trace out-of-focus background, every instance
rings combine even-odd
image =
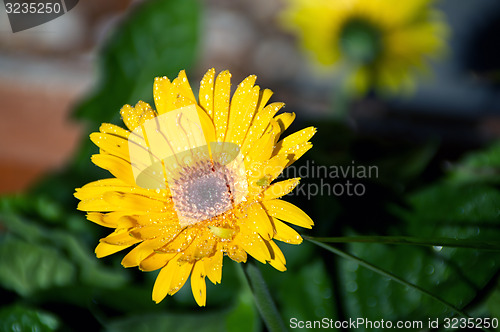
[[[75,8],[51,22],[13,34],[4,7],[0,5],[0,190],[0,306],[0,331],[20,331],[19,318],[43,331],[83,331],[81,323],[87,322],[92,330],[119,331],[147,331],[168,328],[180,331],[198,330],[259,331],[264,329],[246,288],[242,287],[231,261],[225,259],[223,284],[209,288],[207,309],[197,309],[187,290],[157,306],[149,300],[155,274],[121,269],[118,258],[95,259],[93,249],[105,231],[85,220],[72,195],[74,188],[106,175],[90,163],[90,155],[98,151],[87,138],[103,121],[120,124],[119,109],[125,103],[133,104],[141,98],[151,102],[153,77],[167,75],[173,79],[181,69],[186,69],[193,90],[207,69],[231,70],[234,88],[246,75],[257,74],[259,85],[275,91],[272,101],[285,101],[287,111],[296,112],[297,119],[290,131],[314,124],[318,129],[313,148],[297,166],[313,161],[320,165],[376,165],[380,172],[376,179],[351,179],[364,185],[367,193],[361,197],[327,195],[295,196],[289,198],[315,219],[316,228],[307,234],[318,236],[390,235],[464,240],[467,248],[393,246],[380,244],[347,244],[339,246],[439,296],[475,317],[500,318],[500,303],[498,239],[499,232],[500,116],[500,3],[495,0],[443,0],[433,2],[448,28],[445,53],[430,62],[430,75],[418,76],[415,90],[406,94],[381,95],[374,91],[344,99],[340,79],[328,68],[319,66],[301,46],[297,36],[283,27],[281,14],[289,4],[283,0],[237,0],[173,1],[81,0]],[[457,313],[414,290],[401,286],[351,261],[338,260],[308,243],[286,250],[289,271],[283,274],[266,267],[262,268],[286,325],[291,316],[310,321],[327,317],[339,320],[359,317],[400,320],[452,317]],[[324,179],[303,179],[320,187]],[[347,179],[327,179],[330,185]]]
[[[94,87],[98,79],[96,64],[99,50],[117,25],[127,17],[141,1],[108,1],[86,0],[62,17],[37,27],[12,34],[5,10],[0,10],[0,96],[2,100],[0,138],[3,143],[0,148],[0,193],[17,192],[26,188],[44,173],[62,167],[74,152],[82,136],[82,124],[70,118],[71,109]],[[420,84],[414,96],[392,99],[384,104],[374,100],[359,100],[349,112],[361,131],[394,137],[414,135],[420,138],[433,135],[453,144],[475,146],[498,138],[500,134],[500,115],[499,73],[500,51],[498,47],[500,10],[496,1],[447,0],[438,2],[437,7],[443,10],[451,32],[449,43],[450,49],[444,61],[434,61],[433,78]],[[218,70],[230,69],[236,83],[251,73],[257,74],[260,85],[275,90],[275,100],[284,100],[290,110],[302,110],[299,117],[319,119],[331,112],[330,102],[334,95],[334,80],[312,64],[298,47],[295,38],[280,27],[278,17],[285,4],[281,0],[238,1],[213,0],[202,1],[201,26],[195,66],[187,73],[196,84],[208,68],[214,67]]]

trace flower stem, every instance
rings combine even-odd
[[[253,261],[249,261],[243,268],[246,279],[252,291],[255,301],[258,310],[267,328],[271,332],[285,332],[287,330],[279,312],[278,311],[269,291],[264,279],[259,269]]]

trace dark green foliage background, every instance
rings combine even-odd
[[[341,244],[337,246],[410,282],[418,285],[476,317],[500,317],[500,288],[498,284],[500,233],[499,221],[500,205],[500,143],[479,151],[461,151],[462,156],[445,171],[442,166],[447,156],[439,141],[394,143],[360,136],[343,124],[331,120],[318,123],[295,123],[295,130],[310,124],[318,127],[318,134],[313,140],[315,147],[305,156],[319,165],[349,165],[352,159],[363,165],[378,165],[380,177],[365,180],[366,195],[362,197],[317,196],[309,200],[294,195],[288,199],[305,210],[315,221],[316,227],[306,234],[324,237],[333,236],[378,235],[407,236],[423,239],[451,238],[492,244],[498,250],[485,250],[361,243]],[[252,294],[238,265],[225,258],[222,285],[208,285],[207,308],[197,308],[187,284],[179,293],[156,306],[150,298],[156,273],[142,273],[135,269],[126,270],[120,266],[122,253],[98,260],[93,253],[94,247],[107,230],[87,221],[83,213],[76,210],[77,201],[72,196],[74,188],[107,175],[90,162],[90,155],[98,151],[86,138],[71,165],[62,173],[47,178],[27,194],[0,198],[0,331],[260,331],[265,330],[253,302]],[[373,320],[423,320],[457,315],[426,295],[402,286],[351,261],[334,257],[330,253],[307,242],[300,246],[282,245],[289,271],[281,273],[266,265],[261,270],[286,325],[292,317],[302,320],[317,320],[326,317],[337,320],[362,317]],[[75,116],[87,123],[89,132],[96,131],[102,122],[119,123],[119,110],[124,103],[134,104],[139,100],[152,101],[152,78],[161,75],[175,77],[180,69],[189,69],[196,60],[200,14],[199,3],[195,0],[152,0],[143,4],[117,29],[101,52],[100,83],[92,95],[76,107]],[[320,179],[304,179],[303,182],[319,184]],[[336,179],[325,179],[334,185]]]

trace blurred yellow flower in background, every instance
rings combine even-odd
[[[411,91],[414,86],[414,73],[419,70],[426,71],[426,59],[441,54],[445,47],[445,39],[447,28],[439,12],[431,7],[433,0],[287,0],[288,6],[282,14],[283,26],[297,34],[303,47],[311,53],[322,65],[333,65],[344,80],[348,89],[361,94],[372,88],[385,93],[394,93],[402,90]]]
[[[129,130],[110,124],[102,124],[99,133],[90,134],[91,139],[100,149],[100,153],[92,157],[92,161],[98,166],[109,171],[114,177],[90,183],[76,190],[75,196],[81,200],[77,209],[88,211],[87,218],[100,225],[115,229],[113,233],[102,239],[96,249],[97,257],[103,257],[136,245],[121,261],[125,267],[137,266],[144,271],[160,270],[153,289],[153,300],[158,303],[168,294],[173,296],[191,277],[191,288],[197,304],[204,307],[206,301],[206,276],[214,283],[221,283],[222,256],[226,255],[236,262],[245,262],[248,254],[263,263],[269,262],[276,270],[285,271],[285,257],[274,240],[295,244],[303,242],[301,236],[284,222],[311,229],[313,222],[301,209],[279,198],[288,193],[298,184],[299,178],[272,183],[285,169],[313,146],[309,141],[316,131],[312,126],[280,140],[282,134],[294,120],[294,113],[275,114],[284,106],[283,102],[266,105],[273,93],[267,89],[262,90],[255,84],[256,76],[252,75],[239,84],[232,98],[230,98],[231,74],[225,70],[215,77],[215,69],[210,69],[201,80],[198,102],[183,70],[172,82],[166,77],[156,78],[154,84],[155,111],[147,103],[140,101],[133,107],[126,104],[121,111],[122,119]]]

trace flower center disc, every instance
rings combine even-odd
[[[382,51],[382,39],[379,29],[368,21],[359,19],[352,19],[345,23],[341,30],[340,37],[340,47],[344,54],[351,60],[357,63],[364,65],[373,63],[380,55]]]
[[[213,164],[209,161],[197,162],[194,166],[186,167],[181,172],[182,176],[174,181],[171,185],[171,189],[172,195],[179,218],[181,226],[185,226],[197,223],[204,220],[210,219],[225,212],[233,207],[233,196],[231,190],[233,186],[232,176],[225,166],[218,164]]]

